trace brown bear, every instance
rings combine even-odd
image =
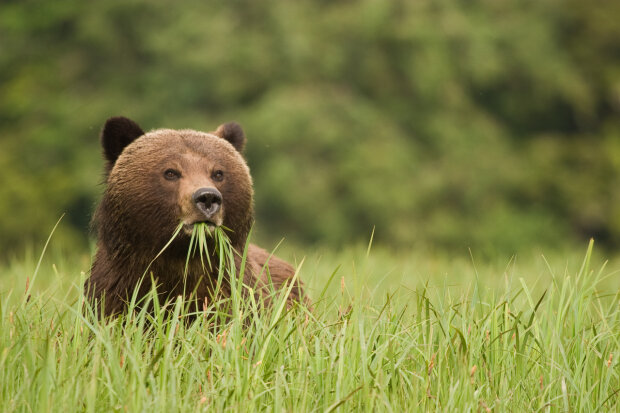
[[[215,132],[207,133],[191,130],[158,129],[146,133],[133,121],[123,117],[114,117],[107,120],[101,132],[101,141],[105,161],[106,189],[93,217],[93,225],[97,235],[97,252],[85,287],[87,295],[98,302],[103,315],[112,315],[123,311],[137,286],[138,298],[145,296],[155,284],[160,299],[179,296],[204,302],[211,300],[218,269],[206,267],[197,256],[190,258],[186,268],[190,236],[195,223],[204,222],[211,228],[223,225],[235,252],[235,268],[241,268],[241,259],[253,221],[253,185],[248,167],[242,155],[246,139],[242,128],[234,122],[220,125]],[[288,263],[249,243],[243,276],[244,292],[252,291],[267,302],[274,290],[288,288],[296,271]],[[296,301],[309,303],[304,296],[301,282],[296,280],[288,299],[289,305]],[[221,285],[220,294],[230,294],[230,278]],[[172,236],[182,222],[182,229],[170,243]]]

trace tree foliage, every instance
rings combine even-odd
[[[60,235],[73,242],[84,241],[89,215],[102,187],[97,131],[107,117],[120,114],[133,118],[145,128],[169,127],[211,130],[227,120],[239,120],[249,136],[247,154],[255,181],[261,237],[287,237],[302,242],[342,243],[367,238],[375,225],[378,241],[398,246],[426,243],[446,248],[489,247],[511,251],[523,243],[556,245],[592,236],[611,248],[620,245],[620,30],[620,2],[605,0],[590,4],[575,0],[515,1],[349,1],[183,2],[132,0],[91,3],[60,0],[53,2],[5,2],[0,5],[0,124],[2,184],[0,188],[0,245],[5,251],[30,239],[43,239],[63,211],[68,214]]]

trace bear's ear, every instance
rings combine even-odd
[[[103,127],[101,134],[101,142],[103,149],[104,155],[108,163],[107,168],[111,168],[126,146],[145,133],[134,121],[124,117],[113,117],[108,119]]]
[[[246,139],[245,134],[242,128],[238,123],[234,122],[231,122],[220,125],[214,133],[216,135],[232,144],[236,148],[238,152],[242,153],[245,146]]]

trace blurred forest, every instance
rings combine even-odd
[[[524,245],[558,247],[592,237],[612,251],[620,245],[620,0],[506,0],[447,1],[439,0],[285,1],[185,1],[109,0],[104,2],[56,1],[2,1],[0,14],[0,257],[33,242],[42,243],[61,214],[67,213],[56,236],[76,248],[87,248],[89,215],[102,191],[102,164],[97,134],[109,116],[122,115],[135,119],[146,130],[162,127],[214,130],[221,122],[240,121],[248,136],[247,156],[255,180],[258,236],[264,239],[337,246],[356,241],[366,242],[376,226],[375,242],[396,247],[428,245],[441,249],[489,248],[510,253]]]

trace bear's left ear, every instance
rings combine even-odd
[[[232,144],[238,152],[242,153],[245,146],[246,139],[245,134],[242,128],[238,123],[234,122],[231,122],[220,125],[214,133],[216,135]]]

